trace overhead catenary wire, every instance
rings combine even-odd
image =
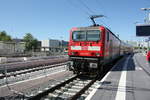
[[[97,7],[102,13],[102,9],[103,11],[105,6],[103,4],[102,0],[94,0],[96,5],[97,5],[96,9]],[[110,26],[110,24],[109,26],[107,22],[107,25],[102,19],[101,21],[102,25],[104,25],[108,27],[110,29],[111,29]],[[105,11],[104,17],[106,18],[104,19],[109,19],[108,15],[107,17],[107,12]],[[100,12],[100,14],[101,14],[101,13]],[[105,14],[106,14],[106,15],[105,16]]]
[[[79,4],[82,5],[83,7],[80,6],[74,2],[73,2],[73,0],[67,0],[67,2],[71,5],[74,6],[76,9],[79,9],[88,16],[87,18],[89,18],[89,16],[94,15],[95,14],[95,11],[93,11],[93,9],[92,9],[87,5],[87,3],[85,3],[85,0],[83,1],[83,0],[75,0],[78,1]],[[106,23],[103,20],[101,20],[101,23],[106,26],[110,29],[109,25],[106,25]],[[100,1],[99,0],[95,0],[95,1],[97,5],[100,4]],[[107,16],[104,16],[105,18],[108,18]],[[102,7],[98,9],[101,9]],[[84,7],[85,9],[82,8]],[[100,7],[100,6],[99,7]],[[86,10],[85,9],[86,9]]]
[[[106,6],[105,6],[102,4],[104,3],[99,0],[94,0],[94,2],[97,6],[94,7],[97,8],[97,12],[100,14],[102,14],[107,15],[106,9],[104,13],[104,10]]]
[[[96,13],[89,7],[81,0],[77,0],[81,3],[79,4],[82,4],[88,11],[89,12],[92,14]],[[101,20],[102,23],[110,29],[110,26],[105,23],[105,22]],[[101,3],[97,0],[95,1],[98,3]],[[103,17],[107,18],[109,17],[105,16]]]
[[[88,11],[89,12],[92,14],[96,13],[87,5],[81,0],[77,0],[81,3],[79,4],[82,4]]]
[[[73,2],[71,1],[73,0],[67,0],[67,2],[75,8],[79,9],[80,10],[85,14],[88,16],[90,15],[90,13],[84,10],[84,9]]]
[[[97,5],[99,5],[97,6],[101,8],[99,9],[103,9],[102,1],[101,3],[99,0],[95,0]]]

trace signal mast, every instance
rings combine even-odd
[[[146,11],[148,12],[147,16],[144,21],[146,24],[150,24],[150,8],[141,8],[141,10]]]
[[[145,24],[149,25],[150,27],[150,8],[142,8],[140,9],[147,12],[146,18],[144,20]],[[149,47],[150,35],[149,35],[147,40],[146,40],[148,47],[147,52],[150,50]],[[150,30],[149,29],[149,31],[150,31]]]

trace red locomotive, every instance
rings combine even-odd
[[[103,70],[102,65],[105,64],[106,64],[112,61],[121,55],[128,53],[131,51],[131,47],[123,42],[114,34],[107,28],[103,26],[96,25],[94,21],[94,25],[89,27],[86,27],[72,28],[70,32],[70,38],[69,43],[68,52],[70,63],[70,69],[74,71],[76,73],[85,72],[89,73],[90,72],[99,73]]]

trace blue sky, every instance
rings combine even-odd
[[[143,20],[145,16],[145,12],[140,10],[140,8],[146,7],[150,7],[150,1],[148,0],[0,0],[0,31],[1,31],[5,30],[7,33],[13,37],[22,38],[25,34],[26,33],[32,33],[34,37],[35,37],[40,40],[44,40],[49,38],[56,39],[61,39],[68,40],[69,38],[69,30],[73,27],[79,27],[88,26],[92,24],[88,17],[90,16],[88,15],[98,14],[102,14],[108,17],[104,18],[98,19],[96,21],[101,24],[110,28],[115,34],[119,34],[120,38],[123,40],[137,40],[135,37],[135,22],[143,22]]]

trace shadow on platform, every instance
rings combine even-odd
[[[98,90],[107,91],[118,91],[118,85],[112,85],[112,82],[110,81],[105,81],[99,84],[103,85],[97,89],[100,89]],[[150,92],[150,88],[136,87],[126,86],[126,91],[127,92],[132,93],[134,93],[134,91],[141,91],[146,92]],[[123,88],[125,87],[121,86],[119,87],[119,91],[120,91],[125,92],[125,91],[123,91],[122,87]]]
[[[124,65],[125,67],[125,62],[127,59],[127,58],[124,60],[113,69],[111,70],[114,71],[134,71],[136,66],[135,67],[135,62],[133,58],[134,54],[133,53],[129,59],[128,63],[127,64],[127,69],[123,69]]]

